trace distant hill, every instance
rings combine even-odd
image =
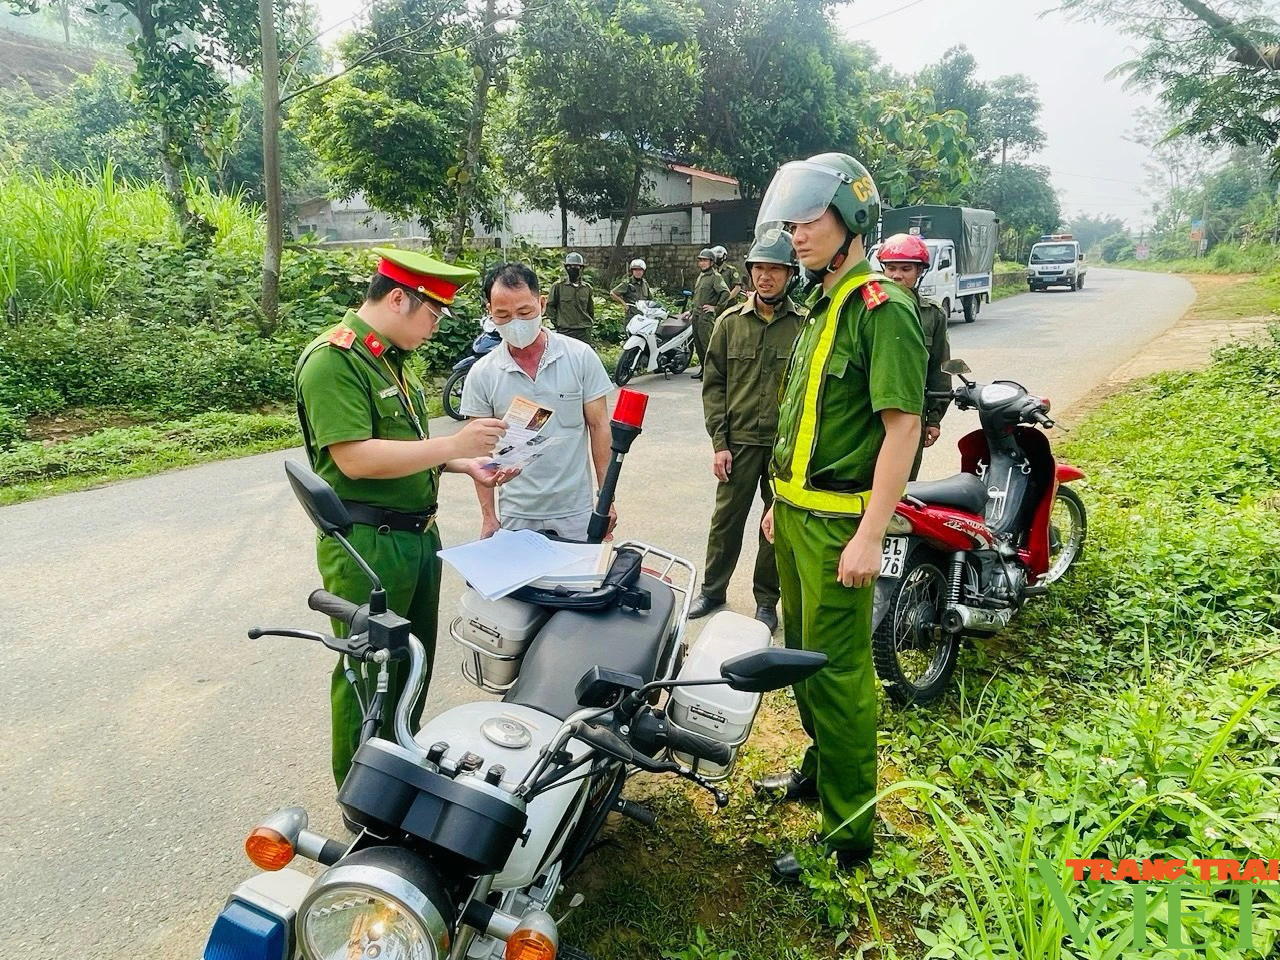
[[[52,97],[69,84],[76,76],[89,73],[98,62],[104,60],[128,66],[128,60],[94,49],[69,47],[6,30],[0,30],[0,88],[14,87],[21,80],[25,80],[40,98]]]

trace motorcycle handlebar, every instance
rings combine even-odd
[[[324,614],[345,624],[350,628],[361,606],[322,589],[317,589],[310,594],[307,601],[308,607],[313,611]]]
[[[667,744],[672,751],[689,755],[722,766],[727,765],[731,759],[731,750],[727,744],[709,739],[683,730],[673,725],[668,725],[666,733]]]

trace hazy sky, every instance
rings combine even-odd
[[[977,59],[982,80],[1010,73],[1025,73],[1038,84],[1043,105],[1042,124],[1048,145],[1034,160],[1050,167],[1066,215],[1082,211],[1119,215],[1137,227],[1147,203],[1138,191],[1144,179],[1142,164],[1147,151],[1121,139],[1134,124],[1134,109],[1151,101],[1144,95],[1124,91],[1121,81],[1105,79],[1111,69],[1132,56],[1133,48],[1110,28],[1067,21],[1058,14],[1039,15],[1057,5],[1049,0],[857,0],[842,9],[837,19],[845,35],[868,42],[889,65],[902,72],[913,72],[938,59],[951,46],[964,42]],[[369,0],[317,0],[325,27],[334,26],[364,8]]]

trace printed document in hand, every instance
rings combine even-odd
[[[499,530],[492,537],[439,551],[440,558],[454,568],[472,588],[487,600],[497,600],[543,577],[547,577],[581,560],[580,556],[560,546],[539,533],[527,530],[515,531]]]
[[[553,415],[553,411],[523,397],[516,397],[512,401],[503,419],[508,425],[508,430],[500,441],[493,455],[484,462],[484,466],[489,469],[523,467],[542,456],[550,449],[567,439],[563,437],[552,437],[542,432]]]

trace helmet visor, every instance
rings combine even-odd
[[[766,242],[789,224],[808,223],[818,219],[830,206],[841,184],[853,181],[830,167],[803,161],[793,161],[782,166],[774,177],[763,199],[757,219],[755,234],[757,240]]]

